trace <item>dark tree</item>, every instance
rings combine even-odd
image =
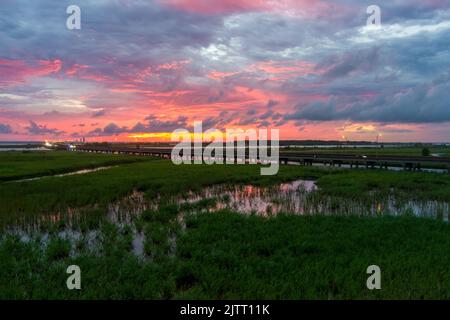
[[[427,157],[430,156],[430,149],[426,147],[425,146],[422,150],[422,156],[423,156]]]

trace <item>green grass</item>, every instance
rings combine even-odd
[[[177,298],[213,297],[223,299],[313,299],[432,298],[450,298],[450,273],[448,269],[450,254],[446,248],[450,242],[450,227],[446,224],[432,220],[403,217],[364,218],[324,217],[318,216],[300,217],[291,215],[268,219],[252,216],[248,217],[225,212],[216,214],[201,214],[193,216],[187,222],[188,230],[180,239],[178,253],[182,260],[180,269],[184,280],[182,293],[177,293]],[[369,291],[366,287],[366,270],[369,265],[379,265],[382,272],[382,291]]]
[[[100,254],[84,249],[70,256],[67,243],[62,240],[52,240],[46,249],[35,242],[23,243],[10,235],[0,243],[0,299],[239,299],[450,299],[450,273],[448,269],[450,258],[450,225],[433,220],[402,217],[364,218],[284,215],[270,219],[225,212],[193,215],[187,219],[187,229],[183,232],[163,226],[160,218],[150,219],[144,224],[155,237],[147,239],[147,251],[153,258],[141,259],[130,253],[130,238],[125,230],[109,224],[102,228]],[[82,273],[82,291],[69,291],[66,287],[66,268],[73,264],[80,266]],[[381,268],[381,290],[370,291],[366,288],[367,266],[376,264]],[[178,234],[176,253],[169,256],[165,239],[170,232]]]
[[[337,171],[319,178],[317,184],[325,194],[336,196],[340,196],[354,199],[358,198],[371,197],[373,192],[386,196],[396,196],[418,200],[429,200],[450,201],[450,178],[448,174],[432,173],[424,173],[397,171],[371,170],[348,170],[344,171]]]
[[[24,151],[22,152],[0,152],[0,181],[6,181],[30,178],[57,174],[84,169],[89,169],[103,166],[107,166],[124,163],[128,163],[142,160],[142,157],[137,157],[122,155],[94,154],[90,153],[72,153],[60,151],[55,151],[49,152],[45,151],[39,152]]]

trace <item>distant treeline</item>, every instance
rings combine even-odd
[[[7,149],[14,148],[25,148],[23,149],[30,148],[35,148],[42,145],[42,143],[36,143],[18,144],[13,143],[9,144],[0,144],[0,149],[3,148]]]

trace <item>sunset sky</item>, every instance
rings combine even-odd
[[[57,140],[85,138],[89,141],[150,141],[162,139],[177,128],[191,128],[194,120],[202,120],[204,128],[278,128],[282,139],[324,139],[375,140],[380,133],[382,141],[450,141],[450,0],[393,0],[389,1],[339,0],[117,0],[0,0],[0,140]],[[81,7],[81,30],[68,30],[66,8],[73,4]],[[367,7],[373,3],[381,7],[381,28],[366,27]]]

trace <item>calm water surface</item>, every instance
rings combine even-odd
[[[390,215],[413,215],[419,217],[429,217],[448,221],[450,206],[448,202],[403,200],[390,197],[379,199],[374,195],[373,201],[361,201],[332,197],[324,195],[312,180],[297,180],[292,182],[266,187],[250,185],[218,185],[204,188],[201,192],[189,192],[182,196],[177,196],[165,200],[164,204],[178,204],[181,208],[178,220],[183,224],[184,216],[187,212],[214,212],[225,209],[246,214],[254,214],[266,217],[271,217],[281,213],[304,215],[313,215],[317,214],[330,215],[346,215],[367,216]],[[108,207],[108,220],[118,226],[133,225],[133,220],[147,210],[157,210],[161,204],[159,199],[148,200],[143,193],[135,191],[127,197],[112,203]],[[74,245],[81,240],[85,241],[87,246],[94,249],[99,246],[100,230],[83,233],[66,228],[58,233],[58,237],[71,240]],[[132,252],[139,256],[144,256],[144,249],[145,235],[132,226],[133,239],[132,244]],[[30,241],[30,232],[17,229],[12,232],[18,234],[23,241]],[[46,245],[50,236],[46,233],[40,233],[41,244]],[[80,213],[81,209],[71,209],[65,214],[66,218]],[[50,220],[56,222],[61,219],[61,215],[53,215]],[[203,202],[202,206],[198,205]]]

